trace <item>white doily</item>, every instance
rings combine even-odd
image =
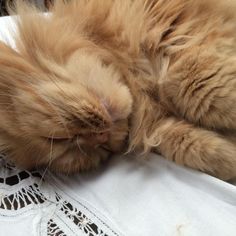
[[[45,182],[40,172],[34,171],[31,172],[17,169],[13,166],[5,162],[4,157],[0,157],[0,221],[9,219],[9,223],[6,222],[5,227],[13,227],[14,225],[11,220],[12,219],[18,222],[22,220],[22,228],[16,229],[24,232],[24,228],[27,228],[27,224],[25,224],[25,217],[32,220],[32,235],[65,236],[77,235],[100,236],[120,236],[109,225],[99,218],[89,207],[74,201],[70,202],[62,193],[58,193],[55,187]]]

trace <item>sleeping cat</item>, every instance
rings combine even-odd
[[[31,168],[47,166],[56,171],[71,173],[95,168],[99,163],[107,159],[111,154],[133,152],[145,154],[151,151],[160,153],[166,158],[180,164],[205,172],[222,179],[229,179],[236,176],[236,17],[236,1],[230,0],[94,0],[56,1],[49,16],[38,14],[38,10],[20,1],[16,3],[16,11],[21,17],[17,18],[16,49],[0,43],[0,147],[16,165],[26,168]]]

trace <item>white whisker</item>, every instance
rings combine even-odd
[[[82,148],[79,143],[79,138],[77,135],[76,139],[76,143],[78,147],[82,154],[84,154],[85,156],[89,156],[87,154]]]
[[[50,146],[49,159],[48,165],[46,166],[44,171],[42,175],[42,178],[40,179],[39,186],[40,187],[45,176],[49,168],[50,167],[53,160],[53,136],[52,134]]]

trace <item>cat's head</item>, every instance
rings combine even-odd
[[[1,93],[5,93],[0,102],[0,107],[2,130],[0,137],[2,146],[6,149],[14,162],[20,166],[27,168],[33,168],[37,166],[48,166],[52,169],[68,173],[89,169],[97,166],[100,161],[106,159],[110,154],[119,152],[123,149],[128,132],[128,120],[132,107],[132,98],[129,89],[121,80],[120,76],[112,66],[105,65],[96,57],[82,53],[76,54],[69,59],[64,65],[59,65],[49,60],[44,62],[48,66],[38,68],[28,59],[24,59],[17,53],[7,49],[4,57],[0,56],[0,67]]]

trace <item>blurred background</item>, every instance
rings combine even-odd
[[[37,6],[41,8],[41,9],[48,8],[50,7],[52,0],[25,0],[25,1],[33,3]],[[7,4],[8,4],[14,1],[15,0],[0,0],[0,16],[4,16],[8,15],[7,8]]]

